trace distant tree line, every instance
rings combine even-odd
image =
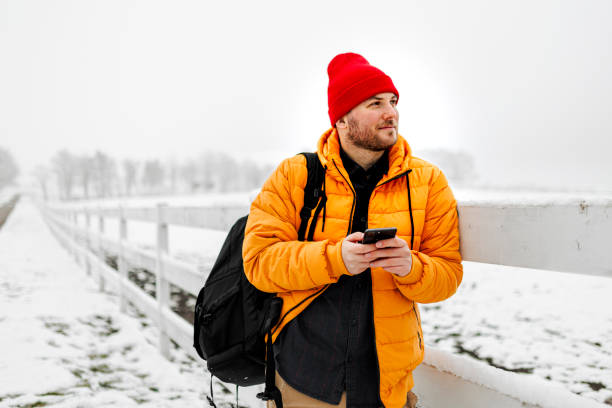
[[[15,160],[11,153],[7,150],[1,147],[0,148],[0,189],[1,189],[9,185],[15,181],[19,173],[19,170]]]
[[[54,155],[48,165],[36,168],[34,175],[45,199],[52,195],[62,200],[100,198],[126,196],[172,194],[185,194],[205,192],[222,192],[247,191],[260,188],[275,166],[258,164],[252,161],[239,161],[226,153],[206,152],[194,158],[183,160],[171,160],[151,159],[145,160],[127,159],[119,160],[101,151],[88,155],[74,154],[67,150],[61,150]],[[455,186],[472,186],[477,180],[474,159],[469,153],[444,149],[431,149],[415,152],[416,156],[421,157],[440,167],[444,172],[450,183]],[[16,177],[17,171],[11,156],[0,148],[0,187],[4,181]]]
[[[47,166],[39,166],[33,173],[46,200],[52,193],[62,200],[98,198],[140,195],[179,194],[205,192],[218,192],[249,191],[260,187],[274,168],[270,165],[263,165],[248,161],[239,161],[229,155],[222,153],[206,152],[193,159],[183,160],[166,160],[154,159],[144,160],[128,159],[118,160],[100,150],[91,155],[78,155],[62,149],[54,155]]]

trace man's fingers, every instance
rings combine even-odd
[[[372,267],[383,267],[381,268],[394,267],[403,266],[408,264],[408,262],[405,258],[401,257],[392,257],[390,258],[383,258],[370,263],[371,268]]]
[[[380,248],[391,247],[400,247],[407,246],[407,244],[403,239],[396,237],[392,238],[379,241],[376,243],[376,247]]]
[[[366,257],[372,260],[383,258],[396,257],[405,257],[410,255],[410,251],[406,248],[390,247],[388,248],[380,249],[376,249],[373,251],[365,254]]]
[[[350,242],[356,243],[360,242],[363,238],[363,232],[354,232],[346,237],[345,239]]]

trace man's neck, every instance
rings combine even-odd
[[[349,142],[341,143],[341,147],[348,156],[362,168],[367,171],[383,156],[385,151],[373,151],[361,148],[355,146]]]

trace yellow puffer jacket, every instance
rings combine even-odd
[[[419,313],[415,302],[426,303],[442,301],[454,294],[462,279],[462,267],[459,249],[458,219],[455,199],[442,172],[432,164],[412,156],[409,144],[399,135],[397,143],[389,150],[389,171],[379,182],[369,199],[368,228],[397,227],[397,235],[412,246],[412,271],[404,277],[399,277],[379,268],[372,268],[373,309],[376,345],[380,371],[380,395],[386,408],[402,407],[406,400],[406,394],[413,387],[412,370],[423,361],[424,346]],[[335,283],[342,274],[348,274],[341,255],[342,240],[349,232],[355,206],[354,191],[340,157],[339,139],[335,129],[329,129],[318,142],[318,156],[326,172],[324,185],[327,198],[326,210],[319,215],[313,242],[297,241],[307,173],[305,157],[298,155],[283,161],[266,182],[252,205],[246,228],[243,248],[244,270],[249,281],[261,291],[275,292],[283,299],[282,320],[273,333],[274,341],[286,324],[303,310],[329,285]]]

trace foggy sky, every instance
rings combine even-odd
[[[610,114],[612,103],[612,1],[494,1],[300,2],[100,1],[0,0],[0,146],[10,149],[25,170],[46,160],[63,147],[77,153],[92,153],[98,148],[119,158],[192,157],[203,150],[216,150],[273,162],[302,151],[315,149],[317,139],[330,125],[327,113],[327,62],[339,52],[359,52],[392,77],[399,91],[400,131],[415,151],[441,147],[469,152],[475,157],[480,184],[525,185],[553,188],[612,190],[612,119]]]

